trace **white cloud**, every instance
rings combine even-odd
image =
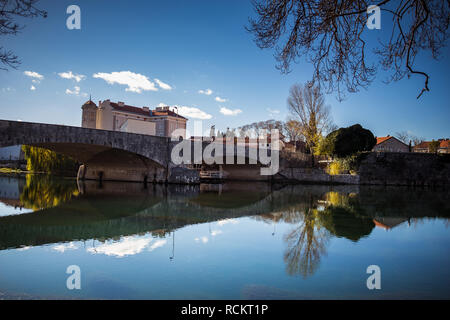
[[[80,88],[79,86],[75,86],[74,89],[75,90],[66,89],[65,93],[67,94],[74,95],[79,95],[80,93]]]
[[[202,241],[200,242],[204,243],[208,243],[209,240],[208,237],[204,236],[200,238],[198,238],[198,237],[194,239],[196,242]]]
[[[153,82],[151,82],[147,76],[129,71],[120,71],[122,72],[102,73],[96,73],[92,76],[95,78],[99,78],[105,80],[109,84],[115,84],[115,83],[128,86],[125,90],[131,92],[140,93],[143,91],[158,91]]]
[[[131,255],[135,255],[141,253],[144,249],[148,247],[148,251],[152,251],[156,249],[165,245],[168,240],[158,240],[154,242],[151,246],[148,246],[152,243],[153,239],[147,235],[145,236],[127,236],[120,239],[120,241],[112,242],[113,241],[108,241],[98,246],[86,249],[88,252],[94,254],[104,254],[110,256],[114,256],[120,258]]]
[[[149,237],[123,237],[120,241],[116,242],[106,242],[96,247],[88,248],[87,251],[93,254],[104,254],[110,256],[114,256],[120,258],[130,255],[134,255],[141,252],[151,243],[152,239]]]
[[[178,114],[187,118],[191,118],[204,120],[211,119],[212,115],[209,114],[199,109],[200,108],[185,106],[174,105],[171,107],[177,107],[178,111]],[[157,106],[161,107],[164,106],[168,106],[168,104],[162,103],[161,103]]]
[[[210,89],[205,89],[207,90],[199,90],[198,93],[201,94],[210,95],[214,92]]]
[[[213,116],[195,107],[179,106],[178,107],[179,114],[183,116],[188,118],[192,118],[204,120],[211,119],[212,117]]]
[[[44,76],[36,72],[30,71],[25,71],[24,74],[29,77],[38,79],[39,80],[43,80],[44,78]]]
[[[242,113],[242,110],[238,109],[233,110],[223,107],[220,109],[220,113],[224,114],[222,115],[230,116],[234,116],[239,114]]]
[[[53,247],[52,249],[59,252],[63,253],[67,250],[74,250],[79,248],[72,242],[69,242],[71,243],[64,245],[66,244],[61,244]]]
[[[218,96],[215,98],[216,101],[222,103],[228,101],[227,99],[222,98]]]
[[[155,243],[150,246],[149,251],[152,251],[156,249],[165,245],[167,241],[168,240],[157,240]]]
[[[215,236],[223,233],[223,231],[219,230],[214,230],[212,231],[211,232],[211,236]]]
[[[221,220],[216,223],[220,226],[222,226],[226,224],[237,224],[238,222],[237,220],[233,219],[223,219],[225,220]]]
[[[161,89],[166,90],[171,90],[172,88],[171,86],[163,82],[158,79],[155,78],[154,80],[158,85]]]
[[[35,89],[36,91],[36,87],[32,85],[31,84],[30,90],[34,91]]]
[[[70,71],[66,72],[58,73],[58,74],[61,78],[68,79],[73,79],[77,82],[79,82],[85,79],[86,77],[85,75],[77,74],[73,74],[72,71]]]
[[[276,109],[267,108],[266,110],[269,112],[270,116],[277,115],[281,112],[280,111]]]

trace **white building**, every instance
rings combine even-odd
[[[170,110],[169,106],[162,107],[158,107],[154,110],[150,110],[147,106],[141,108],[128,105],[122,102],[114,103],[109,100],[99,101],[98,108],[95,103],[90,100],[83,104],[82,109],[82,127],[88,128],[144,134],[167,137],[171,137],[174,130],[181,129],[186,129],[186,125],[187,119]],[[184,133],[183,138],[186,138]]]

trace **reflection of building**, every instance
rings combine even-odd
[[[82,107],[82,127],[88,128],[144,134],[169,137],[177,129],[186,129],[186,125],[187,119],[177,114],[168,107],[158,107],[154,110],[150,110],[147,106],[142,108],[126,105],[122,102],[113,103],[109,99],[104,101],[100,101],[98,106],[91,100],[87,101]]]
[[[437,148],[437,152],[440,153],[450,153],[450,139],[439,139],[439,147]],[[424,141],[419,144],[413,148],[413,151],[416,152],[423,153],[427,153],[431,152],[430,147],[431,141]]]
[[[409,152],[409,146],[394,137],[387,135],[389,136],[383,137],[377,137],[377,142],[373,149],[373,151],[378,152]]]
[[[372,220],[377,227],[387,230],[389,230],[401,224],[406,221],[408,221],[409,220],[405,218],[385,217],[378,217]]]

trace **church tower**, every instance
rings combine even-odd
[[[82,105],[82,127],[85,128],[89,128],[96,129],[97,108],[96,104],[90,99],[88,101]]]

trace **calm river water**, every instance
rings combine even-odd
[[[0,298],[41,299],[246,299],[450,299],[450,202],[448,191],[386,187],[330,186],[273,186],[266,184],[229,183],[220,185],[180,186],[149,185],[146,189],[142,184],[124,183],[78,183],[72,180],[29,175],[22,178],[0,176]],[[367,268],[372,265],[380,266],[381,289],[368,290],[366,283],[368,277]],[[80,267],[81,289],[68,290],[66,283],[70,275],[65,272],[71,264]]]

